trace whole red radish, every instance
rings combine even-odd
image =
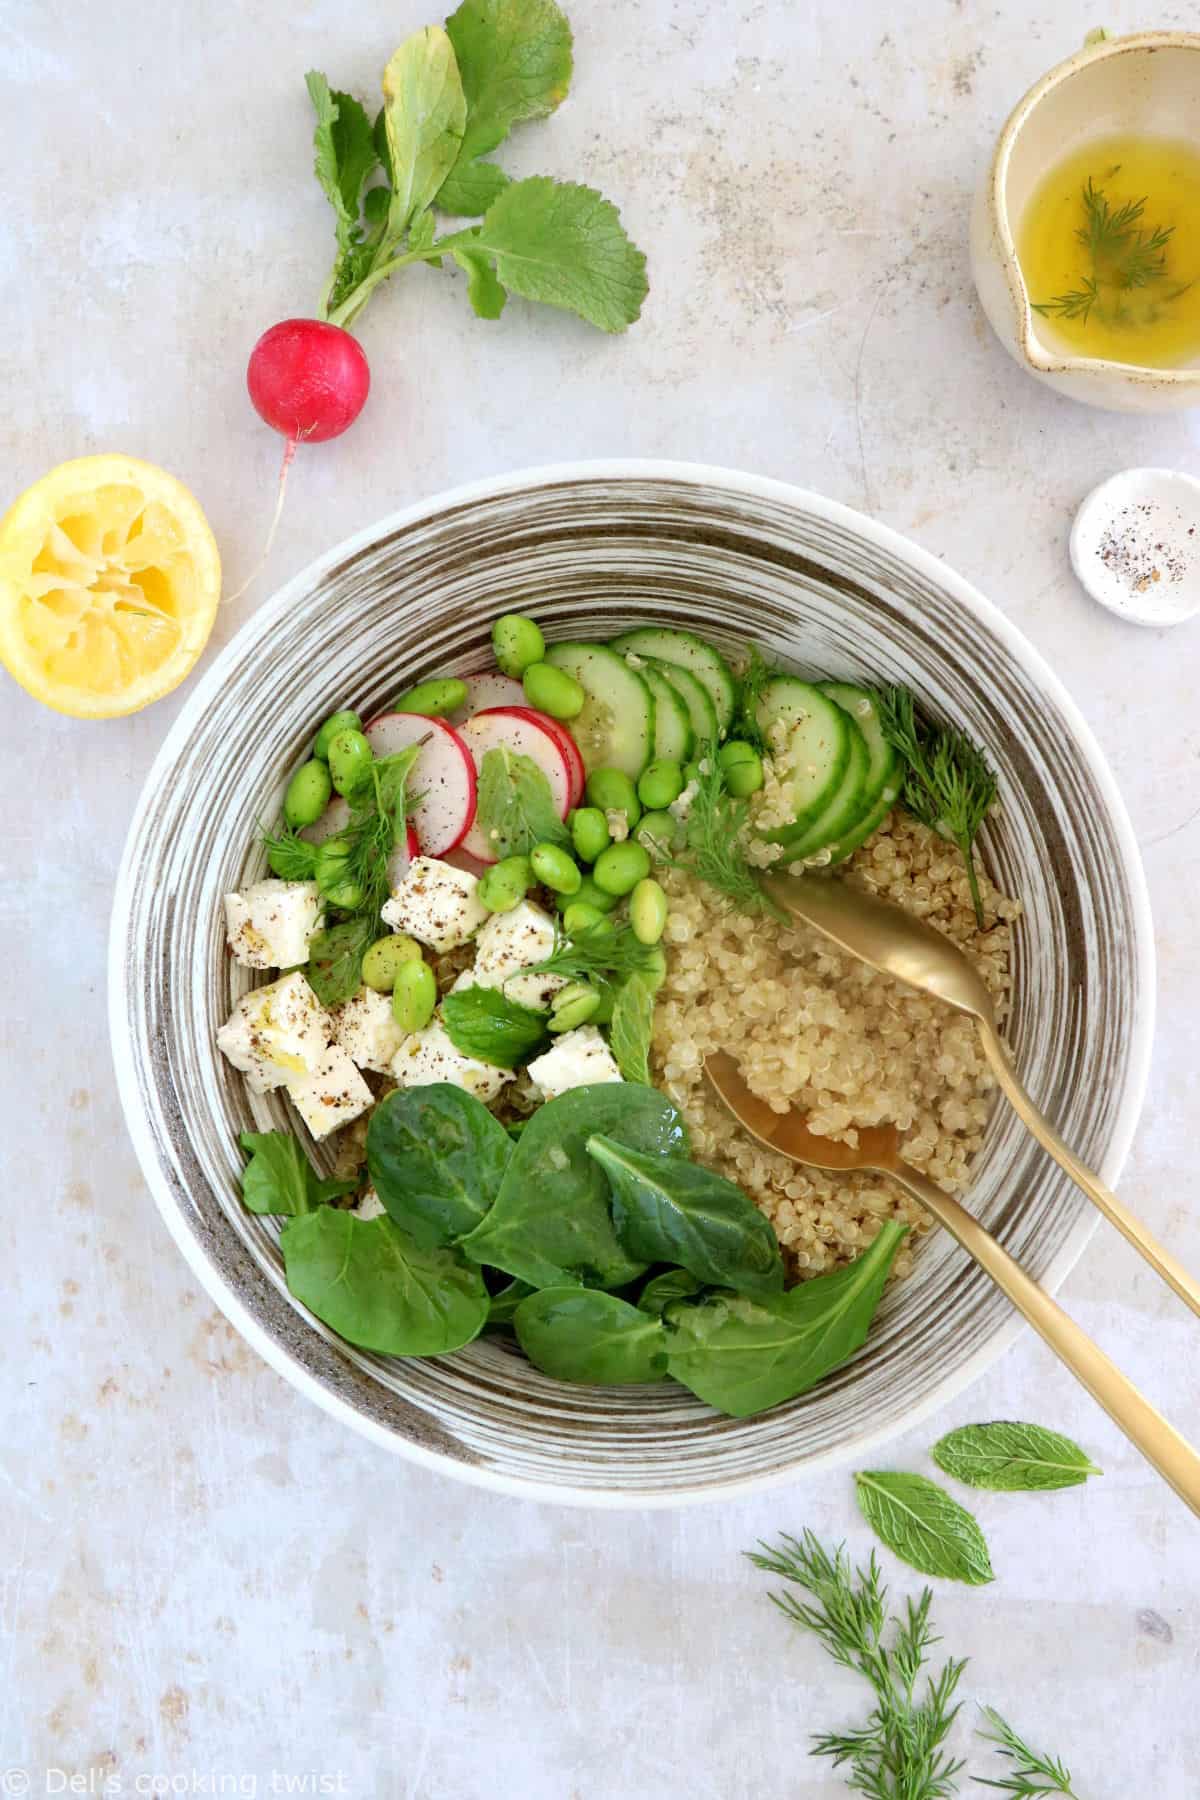
[[[356,420],[366,401],[370,384],[369,365],[358,340],[341,328],[315,319],[297,318],[276,323],[261,336],[250,354],[246,381],[252,403],[264,421],[292,441],[314,443],[336,438]]]

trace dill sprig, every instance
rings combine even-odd
[[[1042,315],[1079,320],[1086,324],[1093,310],[1114,321],[1127,316],[1119,298],[1107,314],[1101,302],[1102,285],[1118,291],[1143,288],[1165,278],[1167,249],[1175,228],[1158,226],[1148,230],[1142,227],[1147,197],[1127,201],[1114,208],[1105,193],[1090,176],[1081,192],[1084,222],[1073,234],[1090,259],[1091,273],[1081,277],[1080,286],[1031,306]],[[1184,286],[1167,297],[1174,300],[1187,290]],[[1119,164],[1108,173],[1117,174]]]
[[[757,645],[749,645],[745,654],[745,664],[737,678],[738,688],[736,717],[730,736],[749,743],[762,753],[767,749],[766,737],[757,719],[757,709],[767,684],[778,672],[776,666],[767,660]]]
[[[997,1747],[997,1753],[1014,1766],[1001,1778],[976,1776],[980,1785],[1014,1796],[1016,1800],[1034,1800],[1035,1796],[1058,1795],[1067,1800],[1079,1800],[1071,1786],[1071,1773],[1060,1760],[1032,1749],[993,1707],[983,1706],[982,1711],[992,1729],[979,1731],[978,1735]]]
[[[743,835],[749,814],[749,801],[736,799],[726,790],[723,770],[714,746],[704,745],[698,755],[695,793],[691,797],[686,819],[686,851],[681,857],[666,859],[669,867],[685,870],[729,898],[744,911],[766,913],[783,921],[786,917],[765,892],[758,871],[748,862],[743,845]]]
[[[908,1598],[903,1615],[888,1616],[887,1593],[873,1552],[866,1567],[852,1568],[842,1545],[831,1556],[810,1530],[799,1540],[784,1535],[775,1549],[764,1543],[748,1557],[756,1567],[796,1585],[813,1597],[811,1603],[786,1590],[772,1593],[770,1599],[790,1622],[814,1634],[837,1663],[860,1674],[875,1692],[875,1706],[861,1730],[815,1735],[812,1754],[831,1757],[835,1767],[849,1765],[848,1786],[873,1800],[946,1800],[957,1792],[956,1777],[964,1763],[943,1748],[962,1704],[954,1698],[966,1661],[949,1659],[936,1675],[927,1675],[919,1697],[918,1688],[931,1646],[938,1642],[930,1622],[932,1591],[926,1587],[917,1603]]]
[[[985,921],[973,851],[975,837],[996,798],[997,782],[982,751],[956,726],[931,723],[917,716],[910,690],[894,686],[876,695],[883,731],[907,764],[901,800],[906,810],[931,829],[956,844],[964,859],[977,925],[983,930]]]
[[[658,948],[642,945],[628,924],[613,928],[597,926],[579,933],[534,967],[532,972],[557,974],[573,980],[589,980],[601,985],[620,982],[630,976],[654,968],[659,958]]]

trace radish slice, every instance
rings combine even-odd
[[[502,748],[529,757],[546,776],[557,812],[564,820],[570,810],[573,787],[572,769],[557,735],[517,709],[505,708],[478,713],[464,725],[463,738],[479,768],[488,750]],[[481,826],[476,822],[462,840],[462,849],[483,863],[493,863],[498,859]]]
[[[389,883],[393,891],[400,885],[408,873],[412,860],[420,854],[420,843],[417,833],[411,820],[406,820],[406,841],[404,845],[397,845],[389,858],[387,867]]]
[[[302,830],[299,834],[305,840],[316,845],[345,830],[350,822],[350,805],[344,797],[335,795],[329,802],[323,814],[314,824]]]
[[[364,731],[377,757],[388,756],[419,742],[423,747],[409,778],[409,789],[414,797],[410,816],[424,854],[438,858],[461,843],[474,822],[476,789],[475,768],[471,753],[462,737],[442,719],[409,713],[388,712],[367,723]]]
[[[524,704],[524,690],[520,681],[495,670],[464,678],[468,696],[462,706],[449,715],[450,723],[457,728],[479,712],[503,706]]]
[[[582,755],[567,726],[549,715],[524,705],[487,708],[492,712],[513,712],[538,724],[554,736],[567,759],[572,776],[572,807],[579,806],[584,796],[586,781],[586,771]]]

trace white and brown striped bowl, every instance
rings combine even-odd
[[[697,466],[624,462],[543,469],[470,487],[396,514],[335,549],[262,606],[194,690],[153,767],[130,832],[114,906],[110,969],[111,1025],[120,1089],[137,1152],[165,1220],[201,1282],[245,1337],[283,1374],[335,1416],[416,1461],[476,1483],[544,1499],[602,1505],[679,1504],[789,1480],[832,1460],[858,1455],[945,1401],[999,1355],[1017,1330],[1009,1305],[942,1233],[922,1245],[914,1275],[887,1296],[863,1353],[804,1397],[747,1421],[718,1416],[679,1387],[590,1388],[559,1385],[537,1373],[505,1342],[485,1340],[449,1358],[388,1360],[347,1347],[288,1296],[272,1223],[245,1213],[238,1199],[239,1129],[293,1124],[280,1097],[256,1098],[215,1052],[214,1035],[245,979],[224,952],[220,895],[262,874],[255,822],[270,817],[320,718],[346,703],[370,715],[403,684],[484,664],[491,620],[505,610],[533,611],[550,637],[606,637],[638,622],[687,626],[731,647],[752,640],[793,665],[862,680],[902,680],[986,745],[999,773],[1003,805],[985,849],[1002,887],[1025,903],[1016,949],[1013,1044],[1028,1087],[1074,1148],[1111,1182],[1120,1174],[1141,1103],[1152,1034],[1153,948],[1146,888],[1126,813],[1091,732],[1049,668],[1003,616],[935,558],[860,515],[778,482]],[[968,1203],[1036,1278],[1053,1287],[1081,1252],[1095,1214],[1002,1106],[993,1117]]]

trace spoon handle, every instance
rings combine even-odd
[[[959,1203],[920,1172],[898,1159],[880,1165],[939,1220],[994,1282],[1192,1511],[1200,1517],[1200,1455],[1166,1420],[1087,1335]]]
[[[1200,1284],[1092,1171],[1080,1162],[1044,1118],[1018,1080],[1000,1040],[986,1020],[978,1019],[984,1051],[999,1083],[1019,1117],[1042,1146],[1114,1226],[1196,1315],[1200,1315]]]

